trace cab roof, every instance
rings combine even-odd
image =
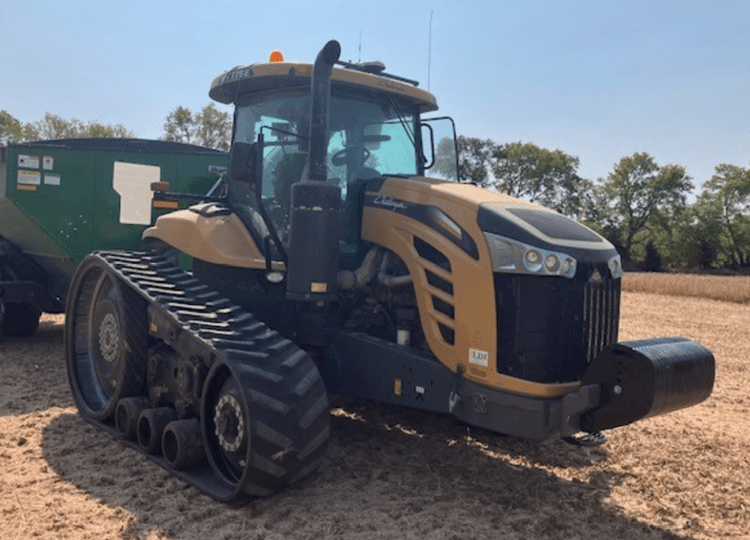
[[[302,63],[280,62],[268,62],[236,67],[223,73],[213,80],[209,94],[213,100],[227,104],[234,103],[242,96],[270,91],[304,87],[310,88],[313,65]],[[417,105],[421,113],[438,110],[436,98],[430,93],[398,79],[348,68],[333,68],[331,75],[331,84],[333,89],[345,89],[350,90],[365,89],[394,95],[412,102]]]

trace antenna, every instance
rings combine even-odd
[[[359,55],[358,59],[358,63],[361,63],[361,59],[362,39],[362,31],[360,30],[359,36],[359,40],[358,55]]]
[[[432,28],[432,24],[433,14],[434,10],[431,10],[430,13],[429,23],[428,44],[428,64],[427,85],[427,89],[429,92],[430,88],[431,63],[431,54]]]

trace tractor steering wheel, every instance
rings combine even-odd
[[[346,158],[347,154],[352,152],[356,150],[353,146],[349,148],[345,148],[337,152],[332,156],[331,161],[333,165],[338,166],[343,166],[346,162]],[[362,164],[369,158],[371,154],[369,150],[365,148],[361,148],[362,154]]]

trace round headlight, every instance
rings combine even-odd
[[[545,266],[548,271],[552,272],[556,270],[559,264],[559,260],[556,255],[550,254],[545,259]]]
[[[536,250],[532,249],[528,249],[524,254],[524,265],[527,271],[536,273],[540,271],[542,267],[542,256],[540,252]]]
[[[577,264],[575,260],[571,258],[567,258],[562,264],[561,272],[560,272],[563,276],[571,278],[575,275]]]

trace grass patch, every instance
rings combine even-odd
[[[750,276],[726,276],[668,273],[649,273],[627,272],[623,275],[622,290],[629,292],[638,292],[677,296],[685,296],[712,299],[745,304],[750,304]]]

